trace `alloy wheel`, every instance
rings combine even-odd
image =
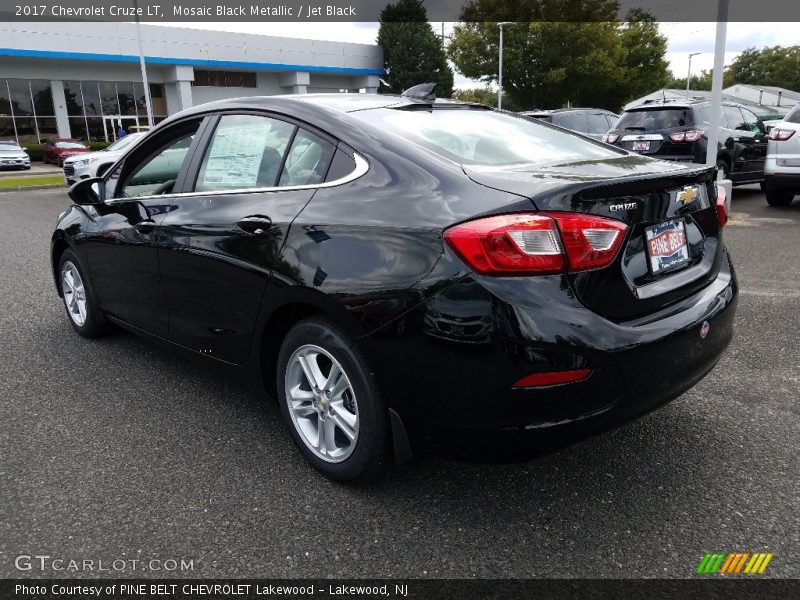
[[[87,311],[86,290],[79,272],[75,265],[70,261],[65,261],[61,270],[61,278],[63,298],[69,315],[71,319],[78,327],[82,327],[86,323]]]
[[[340,362],[326,350],[313,344],[307,344],[298,348],[291,356],[287,364],[285,383],[286,400],[292,422],[304,443],[316,456],[327,462],[338,463],[347,459],[355,449],[359,432],[359,415],[355,392],[348,376]]]

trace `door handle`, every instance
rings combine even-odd
[[[268,217],[264,215],[251,215],[242,218],[237,222],[237,226],[241,229],[249,233],[258,234],[263,234],[272,226],[272,220]]]
[[[140,233],[145,234],[149,234],[154,230],[155,226],[155,222],[151,219],[146,219],[141,221],[134,225],[134,228]]]

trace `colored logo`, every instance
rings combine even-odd
[[[696,571],[697,574],[737,574],[741,573],[748,574],[763,574],[773,557],[773,553],[748,553],[706,553]]]
[[[683,205],[687,205],[695,201],[698,195],[698,190],[696,186],[686,186],[678,192],[676,197],[676,201],[682,203]]]

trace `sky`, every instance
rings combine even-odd
[[[279,23],[210,22],[206,23],[165,23],[164,25],[301,38],[360,43],[375,43],[379,24],[375,22],[307,23]],[[692,58],[692,73],[696,74],[703,70],[712,70],[714,58],[716,23],[703,22],[691,23],[659,23],[660,31],[669,38],[666,57],[675,76],[685,78],[687,73],[689,53],[701,52]],[[787,26],[783,23],[728,23],[725,64],[729,64],[745,48],[779,45],[787,46],[800,44],[800,36],[794,26]],[[455,72],[455,84],[456,88],[481,87],[481,83],[463,77]],[[453,23],[444,23],[445,35],[451,31]],[[441,30],[442,23],[431,23],[438,34]]]

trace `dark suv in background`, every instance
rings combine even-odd
[[[619,117],[617,114],[602,109],[582,108],[543,110],[520,112],[524,116],[549,122],[553,124],[591,137],[600,140],[609,130],[613,128]]]
[[[705,163],[707,139],[711,118],[710,101],[690,100],[686,102],[656,102],[643,104],[627,110],[622,114],[614,129],[604,136],[603,141],[641,154],[660,159],[700,163]],[[723,102],[720,119],[717,167],[736,184],[758,182],[763,182],[767,142],[767,132],[765,126],[752,111],[740,105]]]

